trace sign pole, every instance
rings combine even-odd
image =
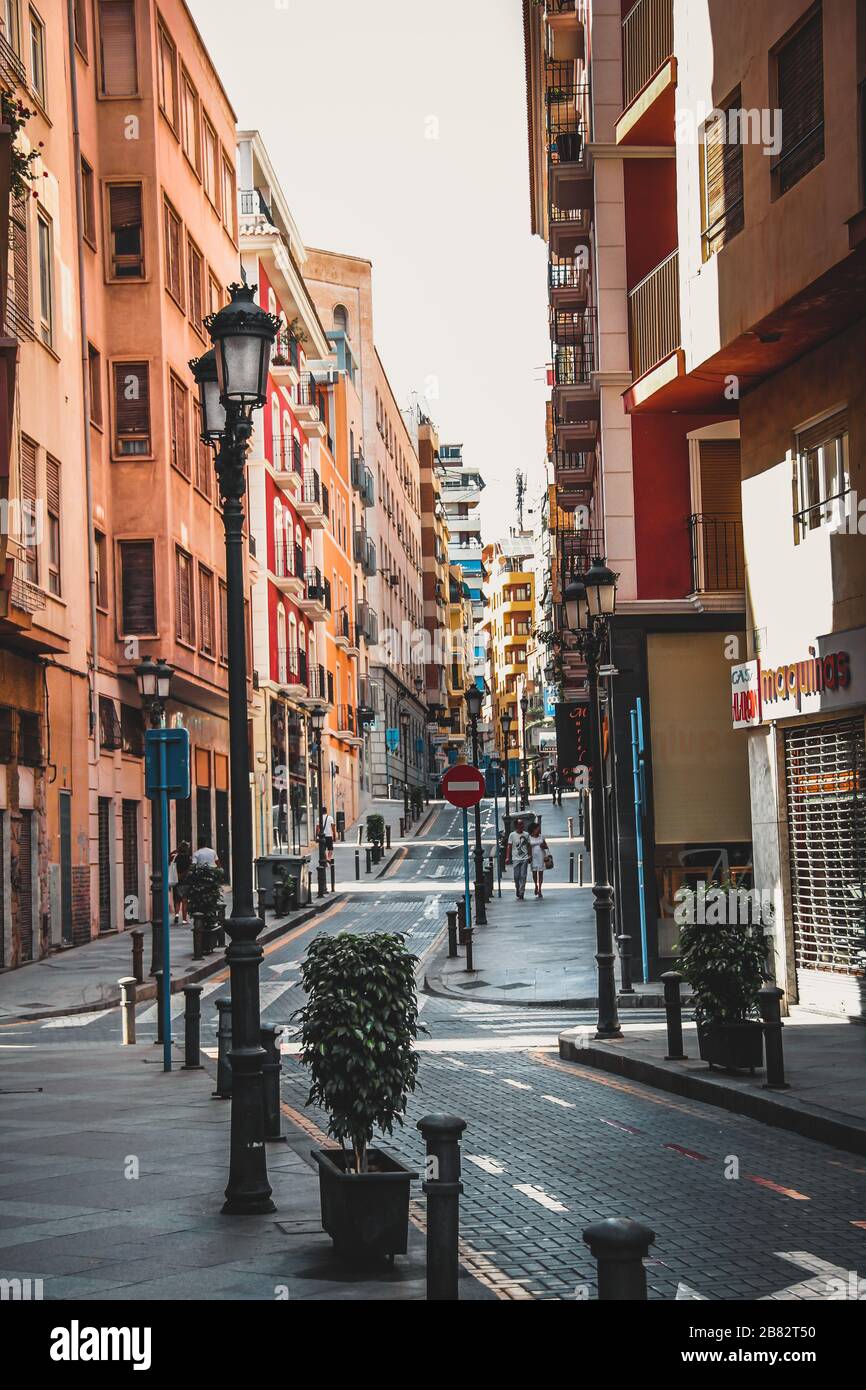
[[[501,866],[500,843],[499,839],[500,833],[498,805],[498,769],[494,778],[494,798],[495,820],[495,860],[497,868],[497,875],[498,897],[501,898]]]
[[[472,924],[470,902],[470,874],[468,816],[467,808],[465,806],[462,811],[463,826],[464,872],[465,927],[468,931]]]
[[[160,740],[160,826],[162,863],[164,867],[162,878],[163,912],[163,1026],[164,1072],[171,1072],[171,985],[170,962],[170,895],[168,866],[169,862],[169,821],[167,755],[165,740]]]

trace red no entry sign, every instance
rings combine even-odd
[[[481,801],[485,792],[485,779],[483,773],[473,765],[455,765],[446,772],[442,779],[441,787],[444,798],[457,807],[466,808],[474,806]]]

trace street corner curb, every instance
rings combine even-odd
[[[414,838],[418,838],[426,829],[435,817],[437,813],[436,809],[431,807],[423,820],[419,823],[418,827],[414,832]]]
[[[716,1078],[716,1074],[679,1070],[676,1061],[666,1065],[624,1052],[620,1042],[592,1043],[585,1047],[578,1046],[569,1035],[573,1030],[559,1034],[559,1055],[562,1060],[585,1066],[589,1066],[693,1100],[700,1101],[800,1135],[861,1156],[866,1156],[866,1124],[834,1118],[825,1111],[790,1094],[770,1093],[762,1089],[742,1090]]]
[[[373,877],[379,879],[383,878],[388,871],[395,863],[400,855],[405,853],[405,845],[399,845],[395,847],[390,856],[379,871]]]

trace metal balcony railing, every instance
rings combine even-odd
[[[586,272],[584,268],[572,259],[560,259],[555,257],[550,261],[548,269],[548,282],[550,290],[579,290],[583,288]]]
[[[300,442],[294,435],[283,433],[273,435],[273,459],[275,468],[282,472],[290,471],[302,476],[302,447]]]
[[[293,333],[287,328],[279,329],[272,351],[271,360],[271,366],[291,366],[297,369],[299,365],[299,344]]]
[[[250,190],[240,190],[238,194],[240,217],[262,215],[270,223],[274,226],[274,219],[270,208],[262,193],[257,189]]]
[[[624,105],[628,106],[673,53],[673,0],[639,0],[622,21],[623,39],[623,85]]]
[[[745,586],[743,547],[742,519],[735,516],[712,516],[704,514],[694,514],[688,518],[691,553],[693,592],[741,592]]]
[[[597,367],[595,321],[594,315],[590,312],[581,315],[555,314],[552,326],[552,352],[555,386],[591,385],[591,374]]]
[[[335,624],[335,634],[348,642],[349,646],[353,647],[357,647],[357,634],[356,625],[351,622],[348,611],[344,609],[336,615]]]
[[[339,732],[345,732],[354,737],[356,729],[355,712],[353,707],[346,705],[341,705],[337,707],[336,722],[336,727]]]
[[[557,533],[557,549],[561,584],[563,588],[569,583],[572,576],[585,574],[596,557],[605,557],[605,542],[603,530],[595,527]]]
[[[322,499],[321,484],[319,474],[312,467],[308,467],[303,476],[303,483],[301,500],[307,503],[321,505]]]
[[[594,455],[591,451],[577,451],[555,450],[553,456],[553,462],[555,474],[577,473],[588,477],[591,473],[593,465]],[[557,514],[556,526],[551,519],[551,529],[566,530],[576,530],[575,514],[564,512],[560,509]]]
[[[368,603],[361,601],[356,606],[356,628],[369,645],[375,645],[378,641],[378,616]]]
[[[318,408],[319,404],[316,384],[311,373],[305,372],[301,374],[297,389],[297,405],[310,406]]]
[[[632,372],[635,379],[640,378],[654,366],[663,361],[681,346],[678,251],[674,251],[629,293]]]

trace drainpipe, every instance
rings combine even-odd
[[[93,519],[93,485],[90,431],[90,414],[91,408],[86,304],[83,223],[83,199],[76,54],[74,35],[74,0],[67,0],[67,22],[69,53],[71,118],[72,118],[78,272],[79,306],[82,362],[84,457],[87,521],[87,544],[89,575],[89,606],[91,649],[89,688],[89,716],[93,766],[97,768],[100,753],[97,708],[96,675],[98,667],[98,646],[95,537]]]

